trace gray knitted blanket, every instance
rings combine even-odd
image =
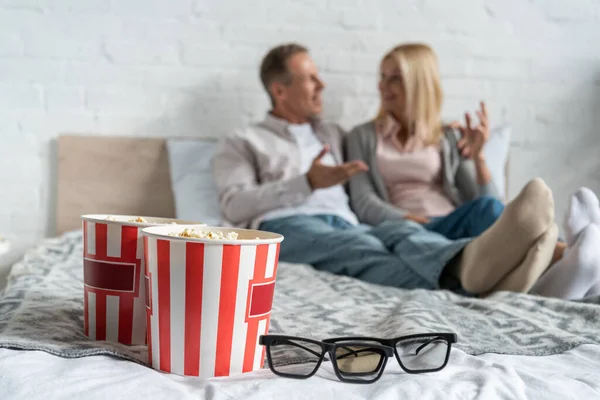
[[[387,337],[419,332],[455,332],[459,335],[456,347],[472,355],[492,352],[506,354],[536,356],[560,353],[581,344],[600,344],[600,297],[577,302],[510,293],[498,293],[485,300],[462,297],[446,291],[404,290],[368,284],[354,279],[316,271],[311,266],[281,263],[278,270],[270,332],[323,339],[331,336],[360,335]],[[0,347],[27,350],[40,350],[62,357],[72,358],[103,354],[145,364],[147,359],[145,346],[127,346],[116,343],[92,341],[83,335],[82,232],[76,231],[45,241],[12,268],[8,285],[0,295]],[[273,360],[279,365],[299,362],[289,353],[276,353]]]

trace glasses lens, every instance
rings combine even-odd
[[[406,369],[415,372],[439,369],[444,366],[449,349],[449,344],[447,340],[438,336],[433,335],[431,336],[407,339],[398,342],[396,346],[396,350],[400,360]]]
[[[337,347],[335,351],[336,359],[335,361],[341,376],[346,379],[370,381],[376,379],[380,373],[386,356],[383,350],[374,346],[379,345],[378,343],[362,342],[342,342],[336,342]]]
[[[281,357],[290,361],[294,365],[290,366],[281,366],[273,365],[273,370],[284,375],[291,375],[301,377],[305,377],[309,376],[314,372],[321,357],[322,349],[320,345],[303,340],[293,339],[277,339],[271,343],[270,348],[271,358],[275,360]]]

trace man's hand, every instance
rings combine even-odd
[[[421,224],[425,224],[431,221],[430,220],[430,219],[426,217],[412,214],[408,214],[403,217],[408,220],[414,221]]]
[[[462,137],[458,143],[458,147],[463,157],[472,159],[476,161],[483,157],[482,151],[485,144],[488,140],[490,135],[489,123],[489,119],[486,107],[484,102],[481,102],[481,110],[476,111],[479,119],[479,123],[477,126],[473,126],[471,117],[469,113],[465,113],[465,118],[466,126],[460,126],[459,128],[462,134]]]
[[[360,161],[354,161],[345,163],[340,165],[332,166],[326,165],[322,163],[322,159],[329,151],[329,146],[325,145],[321,151],[313,161],[310,169],[307,173],[307,178],[312,189],[313,190],[330,187],[339,184],[343,184],[356,174],[363,171],[368,171],[368,168],[364,162]]]

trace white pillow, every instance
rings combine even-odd
[[[217,145],[217,141],[210,139],[185,138],[167,139],[171,179],[176,209],[176,218],[195,221],[212,225],[221,225],[221,219],[217,191],[212,172],[212,161]]]
[[[501,198],[506,198],[506,177],[505,168],[509,153],[511,134],[511,130],[509,126],[501,126],[491,130],[489,139],[483,150],[485,155],[488,167],[498,190]]]

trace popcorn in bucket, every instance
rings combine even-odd
[[[143,257],[143,242],[140,229],[151,226],[170,224],[191,224],[191,222],[171,219],[120,215],[105,215],[90,214],[82,216],[83,234],[84,327],[84,334],[94,340],[106,340],[129,345],[146,345],[146,324],[145,291],[143,279],[144,262]]]
[[[154,369],[179,375],[204,377],[227,376],[262,369],[264,362],[264,348],[258,344],[259,335],[268,333],[280,247],[284,236],[264,231],[210,227],[161,226],[143,229],[146,264],[148,347],[148,360]]]

